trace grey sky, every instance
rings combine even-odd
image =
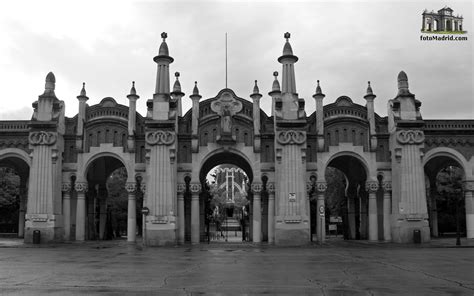
[[[225,86],[224,55],[224,35],[228,33],[229,86],[242,98],[248,99],[253,87],[253,81],[257,79],[262,95],[262,108],[269,114],[270,98],[267,94],[270,90],[274,71],[282,71],[277,59],[281,55],[284,43],[283,32],[290,32],[293,51],[300,59],[295,65],[298,95],[306,100],[306,111],[308,115],[315,111],[313,96],[318,78],[325,96],[324,104],[333,103],[340,95],[348,95],[355,103],[366,104],[363,98],[369,79],[377,96],[375,106],[378,115],[386,116],[387,101],[395,96],[397,91],[397,73],[403,69],[408,74],[410,89],[422,103],[423,118],[474,119],[473,86],[473,41],[472,3],[459,1],[381,2],[255,2],[109,1],[94,2],[38,1],[9,1],[0,12],[0,30],[3,41],[0,45],[0,80],[2,84],[2,99],[0,119],[30,119],[32,112],[31,104],[43,92],[45,75],[52,70],[56,76],[56,95],[66,102],[66,116],[71,117],[77,113],[77,96],[84,80],[89,98],[88,105],[97,104],[104,97],[113,96],[119,103],[129,105],[126,97],[134,79],[140,99],[137,106],[139,112],[145,116],[146,100],[153,96],[156,76],[156,64],[151,60],[157,53],[163,31],[168,33],[167,41],[171,55],[176,61],[169,67],[172,84],[175,71],[180,71],[185,111],[191,106],[189,97],[196,79],[203,99],[213,97]],[[420,41],[421,14],[424,9],[437,10],[447,5],[464,17],[464,26],[468,31],[468,41]]]

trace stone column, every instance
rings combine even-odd
[[[192,194],[191,205],[191,243],[194,244],[199,244],[200,240],[200,231],[199,198],[199,194],[201,190],[201,184],[197,183],[193,183],[191,184],[190,185],[190,189]]]
[[[85,239],[85,220],[86,216],[85,199],[85,193],[87,190],[88,186],[86,182],[76,182],[75,185],[75,189],[77,193],[76,217],[76,240],[80,241],[84,241]]]
[[[135,242],[136,238],[136,193],[135,195],[136,189],[136,184],[133,182],[127,182],[125,187],[128,193],[128,203],[127,226],[127,241],[130,242]]]
[[[274,183],[268,183],[266,187],[266,188],[268,192],[268,243],[273,245],[274,241],[274,227],[275,221],[274,223],[275,213],[275,188]]]
[[[63,211],[64,233],[64,237],[66,241],[70,240],[71,215],[70,196],[71,184],[69,183],[63,183],[61,188],[63,193]]]
[[[387,241],[391,241],[391,227],[390,223],[391,219],[391,193],[392,189],[390,180],[382,184],[384,190],[383,201],[383,226],[384,240]]]
[[[254,243],[260,243],[261,241],[261,195],[262,185],[259,183],[254,183],[256,184],[252,184],[253,200],[253,237],[252,239]]]
[[[24,187],[20,187],[19,195],[20,203],[19,211],[18,230],[18,235],[19,239],[24,237],[25,225],[26,204],[27,200],[27,189]]]
[[[179,183],[181,184],[177,184],[178,202],[178,243],[182,245],[185,241],[185,224],[184,195],[186,188],[186,184],[185,184]]]
[[[356,201],[354,196],[352,195],[351,195],[347,197],[348,209],[348,226],[351,240],[352,239],[356,239],[357,236],[356,231],[356,221],[355,217],[356,211]]]
[[[325,230],[325,213],[321,214],[320,210],[323,209],[323,212],[325,212],[325,192],[327,188],[327,183],[325,182],[316,182],[317,196],[317,233],[318,241],[322,244],[325,240],[326,231]]]
[[[474,238],[474,200],[473,196],[474,188],[474,181],[470,180],[464,182],[465,205],[466,217],[466,230],[467,238],[470,239]]]
[[[359,231],[360,229],[360,239],[365,240],[369,239],[368,238],[368,199],[366,195],[364,194],[365,195],[360,195],[358,196],[359,202],[359,208],[360,226]]]
[[[371,241],[378,241],[378,229],[377,204],[376,193],[379,187],[377,181],[367,181],[366,184],[366,191],[369,193],[368,200],[369,205],[368,210],[368,239]]]
[[[434,183],[430,188],[429,192],[428,197],[430,200],[431,208],[430,206],[431,226],[431,233],[433,237],[438,237],[439,233],[438,232],[438,226],[437,205],[437,193],[436,186]]]

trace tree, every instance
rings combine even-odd
[[[3,231],[14,232],[18,221],[19,209],[20,202],[19,197],[19,192],[20,178],[12,168],[1,167],[0,170],[0,223],[5,226],[5,230],[0,230]]]

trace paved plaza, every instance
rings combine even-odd
[[[464,248],[454,248],[452,240],[435,242],[424,246],[339,241],[321,246],[313,245],[302,247],[277,247],[248,244],[216,244],[192,246],[142,248],[140,244],[134,245],[128,244],[124,241],[75,243],[44,246],[24,245],[14,240],[4,240],[0,245],[0,295],[207,295],[432,295],[474,295],[474,251],[472,240],[463,241]]]

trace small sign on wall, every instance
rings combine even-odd
[[[289,193],[289,194],[288,198],[290,202],[295,202],[296,200],[296,193]]]

